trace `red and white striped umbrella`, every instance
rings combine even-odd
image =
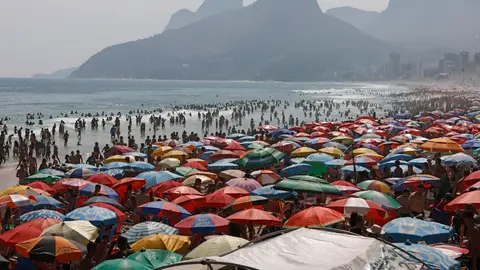
[[[360,188],[349,182],[343,180],[339,180],[339,181],[332,182],[331,184],[335,186],[341,191],[345,193],[353,193],[361,190],[360,189]]]
[[[270,170],[258,170],[251,173],[251,176],[259,182],[260,184],[265,185],[274,184],[278,182],[281,178],[279,175]]]
[[[345,216],[349,216],[351,213],[355,212],[359,214],[365,215],[365,218],[369,220],[381,220],[386,217],[387,213],[381,206],[374,202],[366,199],[360,198],[354,198],[352,197],[331,202],[327,207],[337,211],[344,214]]]
[[[7,195],[0,197],[0,205],[6,205],[10,208],[16,208],[30,205],[36,202],[34,199],[31,199],[23,195],[17,194],[9,194],[11,195]]]

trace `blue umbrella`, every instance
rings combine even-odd
[[[106,225],[115,225],[117,222],[117,218],[115,212],[112,211],[105,208],[94,206],[87,206],[75,209],[69,213],[65,216],[65,220],[83,220],[90,221],[94,225],[98,227],[103,224]]]
[[[165,234],[174,235],[178,234],[178,230],[168,225],[162,223],[156,222],[148,221],[146,222],[139,223],[133,226],[127,231],[123,234],[127,239],[129,243],[133,243],[145,237],[155,234]]]
[[[96,186],[100,186],[100,190],[99,194],[107,196],[114,199],[118,199],[118,194],[112,189],[104,185],[99,184],[95,184],[91,183],[79,188],[79,192],[81,195],[88,196],[94,194]]]
[[[65,177],[68,178],[80,178],[87,179],[91,176],[95,174],[96,173],[92,170],[85,168],[75,168],[65,173]]]
[[[253,136],[245,136],[243,137],[238,140],[240,143],[245,142],[251,142],[255,141],[255,137]]]
[[[129,164],[125,162],[112,162],[102,167],[102,170],[119,169],[127,169],[129,168]]]
[[[64,220],[65,216],[62,214],[56,211],[42,209],[44,210],[38,210],[30,212],[27,213],[20,216],[19,219],[22,222],[26,222],[41,218],[50,218],[60,220]]]
[[[83,203],[82,206],[85,206],[96,203],[103,203],[111,205],[123,211],[124,209],[124,207],[119,203],[115,200],[111,198],[103,196],[94,196]]]
[[[217,147],[209,145],[206,145],[201,147],[204,152],[215,152],[219,150],[221,150]]]
[[[412,159],[413,159],[413,157],[409,155],[403,154],[396,154],[392,155],[388,155],[378,163],[381,163],[379,164],[391,161],[401,160],[408,161]]]
[[[124,156],[131,156],[141,158],[145,158],[149,157],[145,154],[140,152],[130,152],[122,154]]]
[[[453,259],[448,256],[442,252],[434,248],[427,245],[419,244],[413,244],[408,241],[404,244],[400,243],[395,245],[404,250],[423,262],[432,269],[437,270],[449,270],[460,269],[460,262]],[[415,260],[411,259],[412,262],[418,262]]]
[[[383,229],[385,232],[385,237],[393,242],[404,242],[407,240],[416,243],[420,241],[424,241],[428,244],[446,242],[450,237],[454,235],[454,228],[439,223],[426,221],[409,217],[398,218],[391,221],[384,225]]]
[[[49,209],[54,210],[63,208],[63,204],[57,200],[52,197],[50,197],[42,195],[36,195],[38,196],[34,196],[34,197],[37,202],[38,203],[33,204],[33,209],[37,210],[40,209]]]
[[[210,160],[210,156],[214,154],[216,152],[214,151],[209,151],[205,152],[198,157],[203,160],[208,161]]]
[[[467,166],[477,166],[477,161],[472,156],[462,153],[458,153],[453,155],[447,156],[445,156],[441,158],[441,162],[443,166],[462,166],[460,165]]]
[[[407,173],[408,171],[408,165],[403,164],[401,165],[400,166],[401,170],[402,168],[403,173]],[[422,172],[422,170],[416,167],[414,167],[412,168],[414,173],[417,174],[421,174]],[[393,173],[395,171],[396,167],[390,167],[390,171]]]
[[[166,181],[174,180],[182,178],[182,176],[172,173],[168,171],[162,171],[158,172],[150,171],[152,172],[147,172],[141,173],[135,177],[137,178],[141,178],[146,180],[146,184],[145,185],[146,189],[148,189],[156,185]]]
[[[294,135],[292,134],[296,133],[288,129],[282,128],[275,130],[270,132],[270,135],[275,138],[276,137],[278,137],[282,135]]]
[[[303,158],[292,158],[294,159],[290,159],[290,163],[294,164],[298,164],[302,163],[307,159]]]
[[[210,171],[214,172],[218,172],[226,170],[235,169],[239,168],[239,165],[237,164],[232,163],[231,161],[227,159],[224,159],[208,165],[207,167],[209,170]]]
[[[155,166],[149,163],[145,162],[131,162],[133,163],[129,163],[128,166],[129,168],[134,170],[137,171],[153,171],[155,168]]]
[[[289,166],[281,170],[281,175],[286,177],[289,176],[297,175],[302,174],[306,174],[311,170],[312,166],[312,165],[304,163],[299,163],[301,164],[297,164]]]
[[[354,172],[354,168],[353,165],[350,165],[346,166],[340,169],[340,171],[353,172]],[[364,171],[369,173],[370,171],[370,170],[364,167],[358,165],[354,165],[356,166],[355,168],[356,172],[360,172]]]
[[[283,199],[290,199],[294,197],[294,193],[287,191],[277,190],[273,189],[274,185],[268,185],[260,188],[256,189],[251,192],[252,195],[262,196],[267,198],[270,199],[276,199],[274,198]]]
[[[246,136],[246,134],[238,133],[234,133],[236,134],[231,134],[226,137],[228,139],[232,139],[237,140],[241,138]]]
[[[305,161],[309,163],[325,163],[334,159],[334,157],[324,153],[317,153],[307,156]]]
[[[344,152],[345,151],[348,149],[345,145],[335,142],[327,142],[329,143],[325,143],[322,148],[331,147],[337,148],[338,149]]]
[[[384,162],[386,163],[381,163],[380,162],[379,167],[382,171],[385,168],[395,167],[396,163],[396,160],[391,160],[393,161]],[[406,161],[400,160],[400,165],[404,165],[408,166],[408,163]]]
[[[424,167],[426,162],[427,162],[429,161],[425,158],[417,158],[413,159],[407,162],[408,164],[412,164],[413,166],[420,167]]]
[[[348,160],[340,159],[335,159],[333,160],[332,160],[325,162],[325,164],[327,167],[328,168],[339,168],[344,166],[347,161]]]
[[[408,114],[397,114],[392,117],[395,119],[409,119],[410,117],[410,115]]]
[[[480,148],[480,140],[478,139],[472,139],[474,140],[469,140],[465,142],[461,145],[463,147],[461,148],[468,149],[476,149]]]
[[[101,173],[107,174],[112,176],[118,180],[123,179],[125,174],[124,170],[122,169],[111,169],[104,171]]]

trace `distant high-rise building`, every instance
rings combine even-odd
[[[398,76],[400,73],[400,54],[396,53],[397,52],[392,52],[390,55],[390,59],[392,71],[393,75]]]
[[[460,71],[464,71],[463,72],[467,70],[469,66],[469,52],[465,52],[465,51],[460,53]]]
[[[450,73],[451,72],[456,71],[459,67],[459,55],[452,53],[446,53],[448,54],[444,54],[444,60],[446,65],[448,65]]]
[[[475,55],[474,53],[473,60],[474,64],[478,66],[480,66],[480,53],[476,53]]]
[[[446,60],[443,59],[439,60],[438,69],[439,73],[441,73],[445,72],[445,61]]]

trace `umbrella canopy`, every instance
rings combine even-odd
[[[173,203],[166,201],[154,201],[141,205],[137,207],[136,212],[140,214],[151,215],[155,215],[161,217],[172,217],[185,218],[191,216],[191,213],[182,207]]]
[[[349,160],[344,164],[347,165],[354,165],[354,163],[357,165],[365,167],[371,167],[377,164],[377,161],[367,156],[358,156],[353,159]]]
[[[216,192],[226,194],[236,199],[241,197],[249,195],[249,192],[244,189],[238,187],[230,186],[226,186],[222,188],[216,191]]]
[[[231,170],[236,169],[240,167],[238,164],[233,163],[232,159],[224,159],[208,165],[208,170],[214,172],[218,172],[227,170]]]
[[[450,139],[446,138],[436,138],[428,141],[420,146],[419,148],[425,151],[439,153],[455,153],[464,152],[464,150],[461,146]]]
[[[473,191],[464,193],[457,197],[446,205],[447,210],[452,212],[458,210],[462,210],[467,205],[473,205],[476,209],[480,209],[480,190],[477,190]]]
[[[167,159],[162,159],[158,164],[160,167],[165,168],[175,168],[179,166],[180,166],[180,160],[176,158],[165,158]]]
[[[10,194],[12,195],[7,195],[0,197],[0,206],[7,206],[10,208],[17,208],[32,205],[36,203],[36,200],[30,198],[23,195],[15,194]]]
[[[183,186],[183,184],[175,181],[166,181],[164,182],[163,182],[154,186],[150,189],[153,193],[155,197],[163,197],[163,192],[170,189],[174,187]]]
[[[155,168],[155,166],[151,164],[146,162],[137,161],[128,164],[128,168],[134,170],[138,172],[153,171]]]
[[[35,181],[30,183],[29,182],[28,186],[33,188],[42,190],[47,192],[51,194],[55,193],[55,190],[51,187],[45,183],[44,182],[36,181]]]
[[[36,261],[47,262],[52,262],[57,261],[61,263],[67,263],[80,260],[86,252],[86,248],[79,243],[59,236],[48,236],[44,237],[40,237],[31,239],[20,243],[16,245],[16,250],[20,256]]]
[[[137,190],[144,186],[145,186],[146,182],[145,179],[139,178],[125,178],[121,180],[116,182],[111,188],[116,191],[119,195],[121,197],[123,197],[123,192],[124,194],[127,190],[128,186],[132,186],[132,190]]]
[[[426,221],[409,217],[397,218],[389,222],[382,227],[385,232],[385,237],[387,237],[393,242],[404,242],[407,240],[416,243],[420,241],[424,241],[429,244],[445,242],[452,236],[454,235],[454,228],[435,222]]]
[[[434,244],[436,245],[431,245],[431,247],[439,251],[440,251],[449,257],[453,259],[456,259],[460,257],[469,253],[469,250],[467,249],[452,245],[444,244]]]
[[[42,195],[36,195],[38,196],[33,196],[33,199],[37,202],[33,204],[33,209],[37,210],[40,209],[49,209],[54,210],[61,209],[63,208],[63,204],[59,201],[51,197],[46,196]]]
[[[111,205],[119,209],[120,210],[124,210],[124,207],[119,203],[115,200],[107,197],[101,196],[94,196],[89,199],[82,204],[84,206],[90,205],[96,203],[102,203]]]
[[[201,182],[200,182],[203,187],[205,187],[211,184],[214,184],[215,182],[214,180],[207,176],[203,175],[193,175],[188,177],[181,183],[185,186],[190,186],[190,187],[194,186],[197,179],[200,179]]]
[[[178,186],[180,187],[175,187],[166,191],[162,192],[164,193],[162,194],[169,195],[171,200],[173,200],[183,195],[202,195],[202,193],[201,193],[195,189],[187,186]]]
[[[162,171],[158,172],[147,172],[141,173],[135,177],[138,178],[145,179],[146,183],[145,182],[145,187],[148,189],[154,186],[163,182],[173,180],[180,179],[183,177],[182,176],[166,171]]]
[[[194,169],[200,171],[208,171],[208,170],[202,163],[198,162],[188,162],[180,166],[183,168],[187,168]]]
[[[274,184],[274,183],[278,182],[281,178],[279,175],[270,170],[259,170],[252,172],[250,175],[255,179],[262,185]],[[244,176],[242,176],[238,178],[242,178]]]
[[[236,199],[225,208],[226,211],[238,211],[251,208],[258,205],[264,205],[268,203],[269,199],[265,197],[253,195],[248,195],[250,196],[246,196]]]
[[[185,158],[189,155],[183,151],[179,150],[172,150],[167,153],[163,155],[162,159],[169,158],[175,158],[180,159]]]
[[[211,208],[223,208],[225,207],[235,200],[235,198],[219,190],[217,191],[207,195],[205,198],[205,206]]]
[[[351,195],[353,196],[365,199],[367,199],[376,203],[382,207],[384,208],[391,209],[399,209],[401,206],[395,199],[388,195],[387,194],[372,190],[367,190],[369,191],[363,191],[357,192]]]
[[[185,236],[175,235],[159,234],[155,234],[143,238],[131,245],[133,251],[137,252],[143,249],[149,249],[166,250],[177,253],[182,253],[187,250],[190,246],[190,242],[189,237]]]
[[[151,269],[155,269],[164,266],[176,263],[181,261],[183,257],[182,255],[166,250],[155,250],[151,249],[149,250],[140,250],[140,251],[130,255],[126,258],[142,263],[141,264],[145,265]]]
[[[318,152],[322,153],[327,154],[336,158],[339,158],[344,156],[343,151],[339,149],[334,147],[324,147],[326,148],[319,149]]]
[[[423,262],[432,269],[437,270],[449,270],[460,269],[460,262],[453,259],[449,257],[440,251],[434,248],[427,245],[419,244],[413,244],[407,241],[405,244],[401,243],[395,245],[411,254]]]
[[[169,234],[174,235],[178,234],[178,230],[168,225],[158,222],[149,221],[136,224],[123,234],[127,239],[129,243],[133,243],[145,237],[156,234]]]
[[[360,172],[370,172],[370,170],[364,167],[357,165],[355,165],[355,171],[353,165],[349,165],[340,169],[340,171],[352,172],[356,171],[357,173]]]
[[[219,177],[223,179],[228,180],[235,178],[240,178],[244,177],[246,173],[244,171],[240,170],[233,169],[231,170],[227,170],[220,172]]]
[[[441,160],[442,165],[446,167],[449,166],[477,166],[477,160],[472,157],[472,156],[462,153],[458,153],[451,155],[442,157]]]
[[[332,182],[331,184],[335,186],[341,191],[345,193],[348,193],[360,191],[360,188],[359,188],[350,182],[340,180],[338,181]]]
[[[36,172],[35,174],[45,174],[55,176],[61,177],[63,178],[65,174],[64,172],[57,170],[49,168],[45,169],[43,169]]]
[[[211,234],[224,232],[224,233],[228,232],[229,220],[213,214],[199,214],[184,219],[176,224],[175,227],[179,230],[180,234],[185,235],[190,235],[194,234],[207,235]]]
[[[131,269],[140,270],[149,270],[153,269],[144,264],[135,260],[130,259],[126,258],[123,258],[121,259],[106,260],[92,268],[92,270],[127,270]]]
[[[96,174],[88,178],[88,181],[92,182],[90,183],[100,184],[104,185],[108,187],[112,187],[114,185],[118,182],[118,180],[112,176],[108,174],[98,173],[100,174]]]
[[[60,220],[60,221],[64,220],[65,216],[62,214],[56,211],[50,210],[35,210],[37,211],[32,211],[24,214],[19,217],[20,222],[26,222],[31,221],[37,219],[41,219],[46,218]]]
[[[111,162],[107,164],[105,164],[102,168],[102,170],[106,170],[119,169],[124,170],[129,168],[128,163],[124,162]]]
[[[194,168],[184,167],[178,167],[175,169],[175,173],[179,174],[177,175],[185,176],[191,173],[198,172],[198,170]],[[201,166],[203,166],[202,164]]]
[[[300,212],[294,215],[289,219],[286,222],[284,226],[286,228],[315,227],[326,227],[341,222],[345,220],[342,214],[334,210],[323,207],[317,206],[315,207],[311,207]]]
[[[317,151],[315,149],[307,147],[301,147],[290,153],[291,157],[306,157],[312,154],[317,153]]]
[[[76,168],[78,169],[73,169],[65,173],[65,177],[68,178],[81,178],[86,180],[87,179],[93,175],[95,174],[92,170],[84,168]]]
[[[387,212],[379,205],[372,201],[361,198],[350,197],[352,198],[341,199],[341,200],[334,201],[327,205],[327,207],[341,213],[349,217],[351,213],[355,212],[359,214],[365,215],[366,218],[370,220],[382,220],[386,216]]]
[[[75,178],[77,179],[72,179],[64,181],[62,179],[62,183],[61,184],[66,187],[71,188],[78,189],[88,184],[90,184],[92,183],[88,181],[83,179]]]
[[[282,221],[276,217],[269,213],[265,211],[258,209],[252,208],[250,209],[244,210],[236,213],[227,217],[227,219],[234,223],[241,224],[263,225],[266,226],[282,226]]]
[[[116,214],[112,211],[101,207],[93,206],[84,206],[86,207],[77,208],[70,212],[65,216],[65,220],[69,221],[72,220],[83,220],[90,221],[94,225],[98,227],[103,224],[106,225],[113,225],[117,223]]]
[[[254,150],[244,155],[239,161],[240,165],[247,169],[259,169],[263,168],[279,163],[285,156],[285,154],[273,148],[266,148]]]
[[[97,227],[93,226],[89,221],[80,220],[78,221],[64,221],[60,223],[56,223],[49,227],[44,229],[40,236],[60,236],[68,239],[73,240],[85,246],[89,243],[93,242],[97,239],[98,235],[98,231]]]
[[[127,219],[127,215],[122,211],[115,207],[111,205],[103,203],[94,203],[90,205],[104,208],[112,211],[116,213],[117,219],[119,222],[123,222]]]
[[[281,190],[301,192],[314,193],[330,195],[335,195],[339,196],[343,194],[339,189],[334,186],[327,184],[325,184],[314,182],[299,180],[286,179],[281,181],[274,186],[274,189]]]
[[[437,177],[431,175],[423,174],[418,174],[408,177],[404,178],[396,183],[396,184],[391,187],[395,189],[401,186],[407,186],[405,187],[411,186],[415,186],[419,184],[430,184],[437,187],[440,186],[440,179]]]
[[[374,190],[380,192],[386,193],[390,193],[391,191],[390,187],[386,184],[380,181],[376,180],[367,180],[362,182],[357,185],[360,189],[365,190]]]
[[[204,196],[198,195],[183,195],[179,197],[172,201],[172,203],[176,204],[186,209],[187,211],[192,212],[200,208],[205,206],[206,202],[206,198]]]
[[[198,246],[186,255],[185,256],[186,259],[202,258],[220,255],[236,249],[241,246],[247,244],[249,241],[242,238],[225,235],[216,236],[209,239]]]
[[[335,159],[325,162],[325,164],[327,167],[328,168],[340,168],[345,166],[345,164],[347,161],[343,159]]]
[[[235,178],[230,180],[225,184],[232,187],[236,187],[240,188],[249,192],[261,187],[261,186],[256,180],[247,178]]]
[[[301,164],[297,164],[291,165],[285,168],[281,171],[281,175],[285,177],[302,174],[306,174],[311,170],[313,166],[309,164],[303,163],[299,163]]]
[[[11,187],[5,189],[0,192],[0,196],[3,196],[13,194],[17,194],[27,196],[44,195],[49,196],[51,195],[47,192],[24,185],[19,185]]]
[[[112,189],[104,185],[98,184],[89,183],[79,188],[79,192],[80,194],[85,196],[98,195],[106,196],[113,199],[118,199],[119,197],[117,193]],[[99,185],[100,189],[97,193],[96,190]]]
[[[47,218],[39,218],[41,219],[36,219],[17,226],[17,227],[5,232],[0,235],[0,244],[10,247],[14,247],[18,243],[32,239],[40,236],[44,229],[61,222],[60,220]]]
[[[292,193],[288,191],[276,190],[274,189],[274,185],[268,185],[257,189],[251,192],[252,195],[255,195],[265,197],[269,199],[290,199],[294,197]]]
[[[60,180],[63,177],[47,174],[36,174],[29,176],[26,178],[26,182],[29,183],[36,181],[38,181],[46,183],[51,184]]]

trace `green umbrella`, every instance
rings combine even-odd
[[[265,148],[265,146],[261,144],[257,143],[251,143],[247,148],[250,150],[261,149]]]
[[[51,183],[56,182],[62,179],[62,178],[58,176],[54,176],[46,174],[35,174],[26,178],[27,182],[30,183],[36,181],[40,181],[49,184],[53,184]]]
[[[474,155],[476,156],[480,154],[480,148],[477,149],[476,148],[473,152],[473,156]]]
[[[153,269],[141,263],[131,259],[124,258],[122,259],[107,260],[99,264],[93,268],[91,269],[94,270],[149,270]]]
[[[49,168],[45,168],[47,169],[43,169],[36,172],[33,174],[44,174],[56,176],[62,177],[66,174],[64,172],[57,170]]]
[[[306,181],[286,179],[281,181],[274,186],[274,189],[281,190],[301,192],[314,193],[322,193],[328,195],[342,195],[342,193],[339,189],[332,185]]]
[[[197,169],[186,167],[177,167],[175,170],[175,172],[183,176],[185,176],[191,173],[199,171]]]
[[[401,206],[395,199],[388,195],[384,193],[372,190],[368,190],[366,191],[362,191],[352,194],[352,196],[359,197],[365,199],[367,199],[376,203],[384,208],[397,209],[401,207]]]
[[[142,250],[131,255],[126,258],[137,261],[153,269],[172,264],[176,263],[182,260],[183,256],[167,250],[156,250],[150,249],[152,250]]]
[[[273,148],[265,148],[261,149],[257,149],[247,154],[238,161],[240,165],[247,169],[258,169],[265,168],[278,163],[285,157],[285,154]]]
[[[304,181],[313,182],[325,184],[329,184],[329,182],[323,179],[316,177],[308,175],[296,175],[294,176],[287,177],[289,178],[287,179],[296,180]]]

